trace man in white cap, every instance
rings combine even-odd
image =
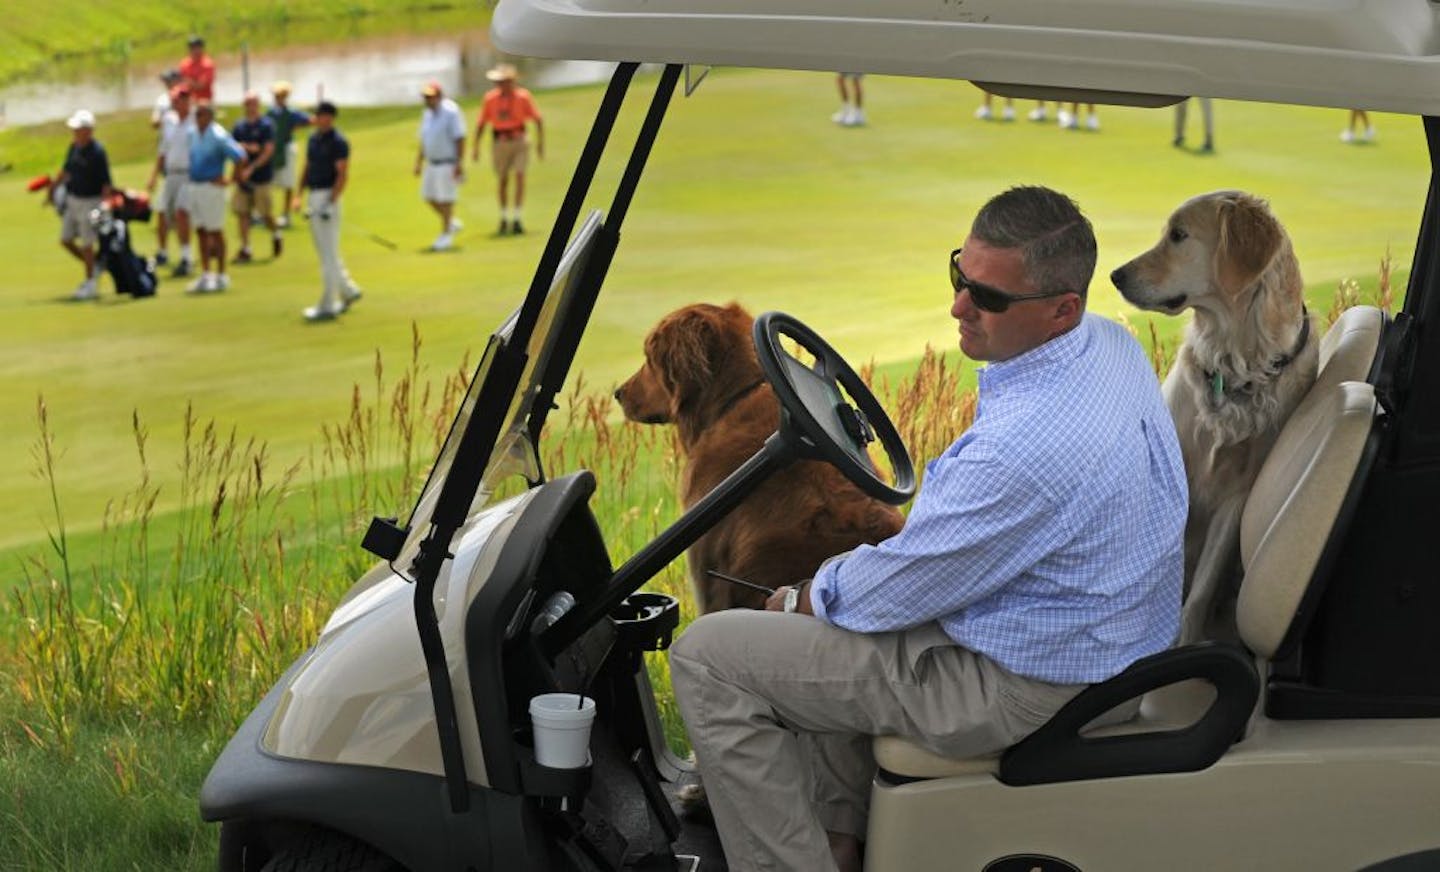
[[[94,300],[98,295],[96,280],[96,233],[89,216],[113,190],[106,151],[93,136],[94,116],[89,110],[79,109],[68,119],[67,124],[74,134],[55,184],[65,186],[67,193],[62,218],[61,245],[84,264],[85,278],[73,294],[74,300]]]
[[[529,91],[516,85],[518,74],[514,65],[501,63],[487,73],[487,79],[497,84],[484,97],[475,140],[472,149],[472,160],[479,160],[481,139],[488,123],[493,131],[492,162],[499,181],[498,195],[500,210],[499,235],[523,233],[522,215],[525,179],[529,146],[526,136],[526,124],[532,120],[535,124],[537,157],[544,159],[544,135],[542,118]],[[508,197],[509,179],[513,175],[515,179],[515,194],[513,212]]]
[[[290,107],[287,102],[292,89],[289,81],[277,81],[272,85],[273,107],[266,112],[275,130],[273,163],[274,171],[272,184],[283,191],[281,199],[281,214],[277,220],[277,226],[287,229],[290,225],[291,202],[296,188],[296,165],[298,161],[298,149],[293,133],[295,129],[311,125],[311,116],[305,112]]]
[[[452,247],[454,233],[460,229],[462,223],[453,215],[459,182],[463,181],[463,166],[465,123],[460,107],[454,100],[444,97],[440,83],[431,79],[421,88],[424,105],[419,130],[419,147],[413,172],[422,179],[421,189],[422,197],[439,216],[441,229],[430,249],[441,252]]]

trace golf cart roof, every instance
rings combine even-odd
[[[1004,95],[1162,106],[1188,95],[1440,115],[1440,6],[1427,0],[1177,0],[818,0],[501,0],[493,16],[492,39],[503,51],[534,57],[863,72],[970,80]]]

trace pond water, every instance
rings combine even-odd
[[[525,87],[541,89],[608,80],[615,64],[585,61],[551,61],[503,56],[491,46],[486,29],[425,35],[402,34],[368,37],[337,43],[267,49],[252,43],[247,55],[214,53],[217,69],[215,97],[220,104],[238,104],[247,85],[261,91],[267,104],[269,84],[280,79],[293,83],[292,105],[309,108],[322,96],[342,106],[419,103],[419,87],[429,79],[438,80],[449,96],[483,93],[489,86],[484,73],[502,59],[518,66]],[[181,59],[179,52],[172,62],[137,64],[73,80],[18,84],[0,88],[0,126],[30,124],[66,118],[79,107],[99,113],[152,107],[163,89],[158,75]]]

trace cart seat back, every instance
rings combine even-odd
[[[1365,464],[1377,405],[1373,386],[1366,381],[1371,372],[1385,317],[1375,307],[1356,307],[1346,311],[1324,337],[1321,347],[1321,368],[1316,382],[1284,426],[1251,488],[1241,520],[1241,558],[1244,569],[1236,616],[1241,638],[1249,649],[1266,660],[1284,656],[1299,638],[1317,602],[1327,574],[1322,557],[1345,525],[1364,476],[1356,476]]]

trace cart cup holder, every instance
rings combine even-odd
[[[659,651],[667,649],[671,643],[673,633],[679,622],[679,604],[677,599],[668,595],[650,592],[636,592],[627,597],[609,614],[616,631],[618,646],[634,651]]]

